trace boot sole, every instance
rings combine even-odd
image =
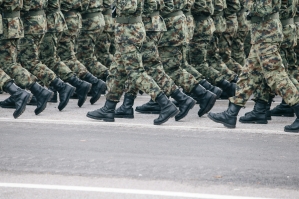
[[[99,94],[95,97],[96,98],[92,100],[92,99],[91,97],[90,102],[92,105],[100,99],[102,92],[106,90],[107,88],[107,86],[102,86],[100,89]]]
[[[91,84],[89,84],[89,86],[85,88],[86,93],[85,91],[84,96],[84,98],[82,102],[80,104],[79,101],[80,103],[80,99],[79,97],[78,104],[76,104],[80,107],[84,104],[87,98],[88,93],[91,89]]]
[[[34,95],[31,94],[27,95],[27,96],[24,101],[24,102],[21,107],[21,111],[18,115],[14,115],[13,113],[14,118],[16,119],[23,114],[26,108],[27,102],[28,104],[31,100],[33,96]]]
[[[35,114],[37,115],[44,111],[47,105],[48,100],[49,100],[54,96],[54,92],[52,92],[47,98],[43,105],[41,107],[39,111],[36,111],[35,109]]]
[[[171,118],[175,116],[179,113],[179,110],[174,111],[169,117],[168,117],[163,120],[164,121],[158,122],[154,122],[154,125],[158,125],[162,124],[166,122]]]
[[[271,112],[271,116],[284,117],[293,117],[296,115],[292,114],[272,114]]]
[[[161,111],[140,111],[135,109],[136,112],[144,114],[160,114]]]
[[[266,124],[269,122],[266,120],[261,120],[249,121],[239,120],[239,122],[244,123],[248,123],[261,124]]]
[[[69,93],[67,97],[67,100],[62,104],[64,105],[58,106],[59,111],[61,111],[65,108],[68,103],[70,98],[74,93],[76,89],[76,88],[73,87]]]
[[[133,119],[134,117],[134,115],[115,115],[114,118],[122,118]]]
[[[285,133],[286,132],[295,133],[299,133],[299,129],[297,130],[288,130],[284,128]]]
[[[13,106],[0,106],[2,108],[11,109],[15,109],[17,107]]]
[[[217,96],[213,96],[213,99],[210,99],[210,103],[206,106],[204,110],[203,110],[199,113],[198,114],[199,118],[200,117],[209,112],[213,107],[215,103],[217,98],[215,97]]]
[[[109,118],[101,118],[92,116],[87,114],[86,116],[89,118],[98,120],[102,120],[106,122],[113,122],[116,120]]]
[[[212,121],[213,121],[217,123],[220,123],[224,125],[225,127],[230,128],[236,128],[236,125],[233,125],[225,123],[221,121],[215,119],[211,116],[210,115],[209,113],[208,116]]]
[[[195,105],[197,103],[193,100],[194,101],[190,104],[189,104],[188,108],[184,113],[184,114],[179,117],[175,117],[175,121],[178,121],[184,118]]]

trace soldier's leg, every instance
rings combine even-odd
[[[115,52],[115,50],[113,50],[114,46],[114,33],[110,32],[103,32],[99,37],[97,42],[95,46],[95,54],[100,63],[102,63],[108,68],[109,68],[112,62],[113,56]]]
[[[209,113],[209,118],[218,123],[222,123],[225,126],[229,128],[235,128],[238,114],[241,107],[244,107],[249,98],[257,88],[261,84],[263,83],[263,70],[260,61],[256,52],[256,49],[252,48],[249,55],[248,59],[246,61],[245,66],[242,70],[237,83],[236,93],[234,97],[229,98],[230,103],[228,109],[221,113]]]
[[[73,13],[69,15],[66,13],[65,17],[68,29],[63,32],[59,40],[58,49],[58,54],[60,58],[74,73],[78,75],[79,78],[92,84],[91,93],[92,96],[89,103],[93,104],[99,99],[102,93],[106,91],[106,86],[104,82],[96,77],[88,71],[86,67],[77,59],[75,51],[75,43],[77,36],[79,32],[80,24],[80,18],[78,13],[71,12]],[[97,74],[100,76],[102,74]]]
[[[222,90],[217,87],[210,84],[211,78],[213,81],[218,78],[217,75],[213,74],[214,70],[213,71],[204,69],[208,69],[208,65],[206,59],[206,46],[199,52],[193,48],[198,46],[194,44],[195,43],[203,41],[203,43],[210,40],[213,33],[213,25],[212,18],[205,20],[196,20],[195,23],[192,15],[187,15],[187,28],[188,26],[187,42],[186,46],[183,44],[183,53],[182,68],[194,76],[196,80],[198,80],[203,87],[208,90],[212,92],[219,98],[222,92]],[[193,39],[194,33],[196,38],[192,45],[191,43]],[[194,51],[199,54],[195,55]],[[191,48],[193,52],[191,55]],[[203,75],[203,71],[204,73],[206,75]],[[212,78],[210,77],[216,75]],[[193,60],[196,59],[196,61]]]
[[[117,72],[114,77],[112,74],[112,66],[108,77],[108,90],[107,99],[104,107],[95,111],[88,112],[87,116],[94,119],[100,119],[106,121],[114,121],[114,112],[116,105],[120,98],[123,90],[120,86],[117,81],[112,84],[109,83],[112,79],[118,80],[122,80],[126,84],[125,88],[129,88],[129,85],[131,85],[135,88],[143,91],[151,96],[152,100],[156,100],[161,107],[161,112],[158,118],[154,120],[154,124],[157,125],[161,124],[167,121],[170,117],[174,117],[179,112],[171,102],[167,98],[156,83],[145,71],[142,64],[142,56],[140,53],[140,49],[144,40],[145,36],[145,31],[143,23],[137,23],[133,24],[117,24],[116,29],[116,33],[115,37],[117,53],[115,55],[113,64],[118,65],[119,68],[115,67]],[[118,72],[119,69],[120,69],[126,72]],[[123,38],[124,36],[129,39],[125,40]],[[126,79],[124,80],[124,74],[126,74]]]
[[[86,31],[82,31],[79,36],[77,42],[78,46],[77,53],[76,55],[78,59],[88,70],[89,71],[98,78],[103,79],[107,78],[107,71],[108,71],[107,67],[98,61],[94,52],[95,52],[95,45],[98,39],[98,37],[99,33],[94,33]]]
[[[226,16],[227,27],[226,29],[221,35],[219,39],[219,53],[222,58],[224,63],[226,64],[229,69],[233,71],[237,74],[239,74],[242,69],[242,66],[231,57],[231,50],[232,42],[233,38],[236,34],[238,26],[238,23],[236,14],[231,14],[233,15]]]
[[[238,30],[235,36],[232,41],[232,58],[242,66],[244,66],[245,62],[245,58],[246,58],[244,49],[244,45],[245,39],[249,31],[247,22],[246,18],[247,14],[245,11],[247,9],[243,8],[237,13],[238,26]]]
[[[71,96],[75,90],[75,88],[65,83],[58,78],[57,78],[56,74],[39,60],[39,46],[42,39],[44,35],[33,35],[25,34],[24,38],[20,39],[18,50],[18,59],[23,66],[25,68],[42,81],[44,85],[48,87],[53,86],[55,90],[59,91],[60,103],[57,109],[62,110],[66,106]],[[47,101],[52,97],[53,93],[46,90],[42,90],[38,87],[33,87],[34,91],[32,91],[34,95],[34,93],[39,94],[44,97],[40,97],[43,102],[46,101],[43,99],[47,98]],[[43,103],[42,107],[46,107],[45,103]],[[39,100],[38,96],[37,98],[38,102]]]
[[[145,71],[155,80],[166,96],[170,96],[178,102],[178,105],[181,113],[174,117],[178,121],[183,118],[187,115],[190,109],[192,109],[195,104],[195,101],[180,91],[171,78],[165,73],[161,60],[159,56],[158,47],[159,40],[161,39],[162,33],[155,31],[146,31],[146,38],[143,44],[142,49],[142,60]],[[136,107],[136,111],[145,113],[146,112],[154,112],[157,110],[158,113],[159,108],[154,107],[150,106],[147,109],[147,104],[140,107]],[[151,101],[147,103],[151,103]]]
[[[182,51],[184,43],[186,36],[186,17],[183,15],[178,15],[180,16],[170,17],[165,19],[167,30],[164,34],[159,45],[159,51],[163,66],[166,73],[175,81],[176,85],[181,86],[185,93],[189,93],[194,95],[197,99],[200,105],[200,109],[198,113],[199,117],[208,112],[212,108],[214,104],[216,99],[216,95],[202,87],[199,83],[199,81],[194,78],[194,76],[189,73],[184,69],[181,68],[182,60],[183,56]]]
[[[61,36],[61,33],[50,32],[45,34],[40,45],[39,52],[39,56],[41,61],[57,74],[62,80],[69,83],[76,88],[76,93],[78,97],[78,106],[81,107],[84,103],[86,101],[87,95],[91,88],[91,84],[88,83],[79,79],[75,74],[65,63],[61,61],[57,54],[57,51],[58,41]]]

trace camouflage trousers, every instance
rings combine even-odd
[[[96,57],[99,61],[101,63],[108,68],[109,68],[111,64],[113,59],[113,55],[115,54],[114,33],[114,32],[103,32],[103,33],[99,35],[99,37],[95,46],[95,55]]]
[[[39,54],[40,60],[58,75],[63,81],[67,81],[70,77],[74,76],[73,72],[65,63],[61,61],[58,55],[57,50],[58,42],[60,38],[62,33],[48,32],[47,32],[43,38],[43,39],[40,46]]]
[[[158,44],[163,34],[162,32],[158,31],[146,31],[146,37],[143,43],[141,50],[143,66],[145,70],[156,82],[161,89],[165,94],[165,95],[170,96],[174,91],[178,89],[174,82],[165,72],[159,55],[158,48]]]
[[[162,91],[152,77],[147,74],[143,66],[142,61],[141,48],[145,38],[146,34],[145,29],[143,23],[125,24],[116,23],[115,30],[115,40],[116,52],[112,63],[109,70],[109,75],[106,82],[108,88],[108,92],[106,95],[106,99],[112,101],[119,102],[120,99],[124,91],[126,92],[129,91],[134,94],[140,90],[150,95],[153,100],[157,99],[156,98]]]
[[[79,78],[84,79],[85,76],[88,72],[87,68],[77,59],[75,51],[75,44],[79,33],[79,29],[80,29],[82,25],[81,22],[81,15],[78,13],[72,12],[72,14],[64,14],[68,29],[63,31],[62,35],[58,41],[57,53],[61,60],[62,61],[76,74],[77,74]]]
[[[245,66],[242,70],[237,83],[236,93],[235,96],[230,98],[230,102],[240,106],[244,106],[250,97],[257,89],[261,89],[262,93],[266,93],[270,94],[269,89],[278,94],[283,98],[288,105],[293,106],[299,102],[299,93],[296,87],[289,78],[282,64],[282,60],[279,51],[279,43],[260,43],[258,44],[253,44],[248,58],[246,61]],[[265,81],[269,88],[265,87],[267,86],[260,87]],[[268,98],[263,100],[267,101]]]
[[[49,87],[50,83],[56,78],[56,74],[44,64],[39,60],[39,47],[44,35],[40,34],[26,34],[23,36],[25,37],[20,39],[18,47],[18,59],[21,64],[25,68],[34,75],[47,87]]]
[[[187,30],[186,45],[183,46],[183,54],[182,65],[181,67],[194,76],[196,80],[200,82],[201,81],[205,78],[204,77],[193,65],[191,65],[193,59],[190,53],[190,42],[193,38],[195,26],[194,21],[194,19],[192,15],[186,15],[187,26]],[[199,54],[198,54],[196,55],[201,55]]]
[[[294,24],[288,24],[290,25],[283,26],[283,34],[284,38],[283,41],[280,46],[280,54],[282,58],[284,66],[285,66],[286,70],[290,75],[294,73],[298,73],[296,64],[297,60],[297,59],[294,47],[297,45],[297,32],[296,25]]]
[[[289,78],[294,85],[295,85],[298,90],[299,88],[299,84],[297,79],[296,81],[296,73],[298,76],[298,71],[296,65],[296,55],[294,49],[294,47],[297,43],[297,34],[295,25],[291,24],[289,25],[283,26],[283,33],[284,37],[283,41],[280,46],[279,52],[281,56],[283,65],[285,68],[286,73],[288,74]],[[267,99],[269,96],[270,89],[264,80],[264,83],[260,85],[254,94],[256,98],[268,101]],[[271,95],[274,95],[273,91]]]
[[[233,14],[226,17],[227,29],[220,35],[219,40],[219,53],[222,58],[224,63],[226,64],[229,69],[233,71],[237,74],[239,74],[242,69],[242,66],[237,62],[233,59],[231,55],[232,51],[231,52],[233,38],[234,38],[237,32],[238,27],[238,23],[236,14]]]
[[[88,70],[89,71],[95,76],[100,79],[103,79],[105,75],[108,68],[98,61],[96,56],[94,52],[95,52],[95,45],[97,42],[99,33],[94,33],[86,31],[82,31],[79,36],[77,42],[78,47],[77,50],[77,57],[80,62],[85,65]]]
[[[220,73],[220,77],[218,79],[214,79],[214,81],[210,80],[210,79],[208,80],[212,82],[211,83],[215,84],[217,83],[216,80],[219,81],[219,79],[224,79],[228,81],[230,81],[234,80],[237,75],[234,71],[230,70],[223,61],[220,55],[219,54],[219,50],[218,46],[219,40],[219,34],[222,34],[220,33],[214,33],[214,34],[208,45],[207,50],[207,60],[209,65],[211,69],[218,71]]]
[[[213,68],[210,67],[207,61],[207,50],[208,44],[212,37],[213,33],[215,29],[214,24],[212,18],[207,18],[209,19],[201,20],[195,20],[194,36],[193,37],[190,41],[190,55],[191,65],[202,75],[201,79],[195,78],[198,80],[200,80],[204,78],[208,80],[210,82],[215,85],[216,84],[223,79],[221,75],[218,71]],[[192,74],[194,74],[191,70],[185,69]]]
[[[0,70],[0,91],[3,91],[3,87],[9,82],[13,80],[1,69]]]
[[[182,69],[183,52],[183,48],[186,43],[187,31],[186,22],[186,18],[184,14],[172,17],[164,18],[165,23],[168,31],[164,33],[159,45],[159,51],[163,66],[165,71],[171,78],[171,79],[175,81],[175,84],[183,88],[185,93],[191,93],[192,90],[199,82],[195,77],[184,69]]]
[[[245,58],[246,58],[244,50],[244,45],[245,39],[249,31],[249,27],[246,19],[247,13],[246,11],[245,13],[245,8],[243,8],[237,13],[238,29],[232,41],[232,45],[231,50],[232,50],[231,54],[232,58],[242,66],[244,66],[245,62]]]
[[[28,89],[36,82],[37,78],[33,75],[30,73],[17,62],[17,48],[18,40],[20,39],[8,39],[4,40],[0,40],[0,68],[6,73],[13,79],[14,79],[16,84],[23,88],[27,88]]]

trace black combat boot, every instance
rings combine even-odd
[[[0,101],[0,107],[2,108],[15,109],[16,107],[15,102],[12,96],[9,97],[3,101]]]
[[[202,87],[202,86],[198,84],[193,88],[192,93],[195,97],[199,104],[200,108],[200,109],[198,112],[198,116],[200,117],[211,110],[215,103],[217,97],[216,96],[216,95]]]
[[[16,109],[13,114],[14,118],[18,118],[25,110],[26,109],[26,105],[31,99],[32,95],[26,91],[20,88],[13,83],[13,81],[11,81],[7,83],[6,84],[3,88],[5,92],[9,93],[12,97],[14,102],[15,102],[15,109]]]
[[[90,73],[87,73],[84,79],[86,81],[92,84],[91,92],[91,96],[90,103],[93,104],[100,98],[102,93],[106,93],[105,92],[107,88],[105,82],[97,78]]]
[[[87,117],[94,119],[106,121],[104,122],[114,122],[115,120],[114,121],[115,110],[117,103],[112,101],[106,100],[104,107],[101,108],[94,111],[89,112],[87,113]]]
[[[292,106],[292,108],[294,111],[296,115],[296,120],[290,125],[285,126],[284,129],[285,132],[289,132],[298,133],[299,131],[299,104]]]
[[[54,93],[53,97],[47,102],[53,103],[57,103],[58,102],[57,97],[57,92],[53,87],[49,87],[49,90],[53,92]]]
[[[242,107],[234,104],[233,103],[229,103],[229,106],[227,110],[221,113],[210,113],[209,112],[208,117],[215,122],[223,124],[225,127],[232,128],[236,128],[237,116],[239,112]]]
[[[217,99],[221,96],[222,92],[222,91],[219,87],[211,85],[208,81],[204,79],[205,80],[201,80],[200,82],[200,86],[201,84],[205,89],[210,91],[216,95]]]
[[[266,116],[266,109],[268,102],[266,102],[262,100],[257,99],[255,102],[255,104],[253,110],[249,112],[245,113],[245,116],[240,117],[239,122],[244,123],[252,123],[263,124],[267,124],[268,122]]]
[[[171,97],[177,101],[179,105],[178,105],[180,113],[175,116],[175,120],[178,121],[182,119],[188,114],[189,110],[193,108],[196,103],[196,101],[192,98],[188,96],[182,92],[178,89],[172,93],[171,96]]]
[[[154,125],[159,125],[165,123],[170,118],[176,116],[179,112],[179,111],[173,103],[169,100],[165,94],[161,93],[156,97],[155,101],[160,105],[161,109],[161,110],[160,114],[158,118],[154,120]]]
[[[235,96],[236,85],[235,83],[231,83],[226,80],[224,80],[220,81],[217,85],[219,87],[223,90],[223,94],[225,93],[227,98],[230,97]]]
[[[34,112],[35,112],[36,115],[40,114],[46,107],[47,106],[47,102],[51,99],[54,93],[53,92],[46,89],[40,85],[36,82],[31,86],[30,90],[34,96],[35,96],[36,100],[37,107]]]
[[[150,101],[140,106],[137,106],[135,109],[136,112],[147,114],[160,114],[161,110],[161,108],[157,102],[154,102],[151,98]]]
[[[61,112],[62,111],[68,103],[70,98],[73,94],[75,92],[76,88],[72,86],[67,83],[64,82],[60,79],[59,78],[55,78],[50,85],[51,86],[59,93],[60,104],[59,102],[58,108]]]
[[[132,107],[133,107],[134,103],[134,101],[136,97],[135,95],[129,93],[125,93],[123,103],[119,108],[115,110],[115,114],[114,117],[117,118],[134,118],[134,111]]]
[[[90,90],[92,86],[91,84],[85,81],[80,80],[78,77],[74,76],[73,76],[68,79],[68,83],[69,83],[76,88],[76,93],[78,97],[78,101],[77,105],[80,107],[85,103],[87,96],[87,95]]]
[[[286,104],[286,103],[282,98],[282,102],[274,108],[275,109],[270,110],[271,116],[279,116],[290,117],[294,117],[294,111],[290,106]]]

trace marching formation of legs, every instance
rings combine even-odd
[[[46,109],[48,102],[58,103],[59,112],[65,109],[70,99],[76,97],[78,107],[82,107],[86,102],[87,96],[91,96],[89,104],[94,104],[105,94],[105,106],[87,113],[88,118],[114,123],[115,118],[134,118],[134,112],[145,114],[158,114],[157,118],[153,121],[154,125],[160,125],[174,117],[175,121],[183,120],[192,108],[197,108],[199,118],[208,113],[208,118],[229,128],[236,128],[238,112],[252,96],[255,103],[253,110],[239,118],[239,122],[265,124],[274,116],[297,117],[293,123],[284,127],[285,132],[299,132],[299,61],[296,57],[299,53],[298,36],[299,13],[297,2],[291,1],[271,0],[267,2],[256,0],[245,2],[237,0],[223,0],[217,1],[205,0],[187,1],[179,0],[162,2],[158,0],[125,0],[121,3],[110,0],[83,1],[79,0],[33,0],[29,2],[2,0],[0,4],[0,89],[11,95],[0,103],[1,108],[15,108],[13,115],[16,119],[25,111],[26,105],[36,105],[35,114],[38,115]],[[218,99],[225,99],[229,101],[227,110],[221,113],[210,112]],[[138,93],[145,93],[149,95],[149,101],[134,110],[133,106]],[[271,110],[271,104],[275,95],[279,95],[283,98],[279,105]],[[115,109],[123,94],[124,98],[121,106]]]

